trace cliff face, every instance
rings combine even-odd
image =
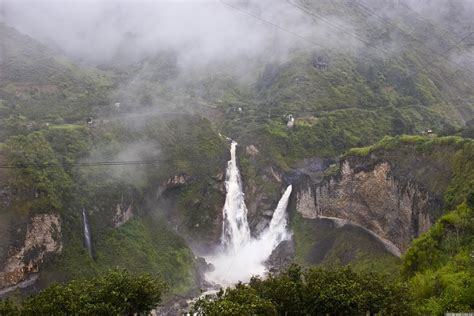
[[[384,241],[397,247],[401,254],[408,248],[411,241],[429,228],[435,219],[433,215],[435,211],[440,209],[442,203],[432,194],[413,181],[398,179],[393,175],[390,163],[386,161],[379,161],[370,165],[361,166],[360,161],[348,159],[342,162],[338,174],[317,184],[304,183],[297,192],[296,209],[304,218],[313,218],[328,217],[346,220],[371,231]]]
[[[222,208],[225,198],[225,171],[212,175],[205,183],[203,187],[198,178],[197,179],[185,174],[175,175],[160,183],[154,196],[149,197],[153,204],[165,218],[174,231],[186,240],[187,244],[198,253],[205,253],[217,245],[220,241],[222,226]],[[205,214],[202,210],[206,210]]]
[[[16,249],[11,249],[10,254],[7,259],[3,264],[0,273],[0,289],[12,286],[24,280],[32,273],[38,272],[40,266],[47,257],[61,253],[63,247],[62,240],[60,219],[57,215],[49,214],[41,214],[33,217],[28,225],[24,242],[22,246]]]

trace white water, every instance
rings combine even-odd
[[[90,255],[92,256],[92,247],[91,238],[90,229],[87,216],[85,209],[84,208],[82,212],[83,218],[83,228],[85,244]]]
[[[222,244],[224,248],[230,251],[234,251],[250,241],[250,231],[247,219],[247,208],[245,204],[240,174],[236,160],[236,149],[237,143],[232,140],[230,154],[231,152],[231,159],[228,163],[226,173],[226,180],[225,185],[227,194],[223,211],[223,215]]]
[[[216,253],[205,258],[214,266],[214,270],[207,273],[205,277],[207,281],[213,284],[223,286],[230,286],[240,281],[248,282],[253,275],[264,275],[267,271],[264,263],[269,257],[275,248],[284,240],[288,240],[291,236],[287,229],[286,209],[292,189],[290,184],[280,200],[269,225],[258,238],[251,238],[247,217],[247,210],[244,199],[240,174],[237,165],[235,152],[237,143],[232,142],[231,149],[231,157],[226,172],[226,186],[227,194],[223,214],[224,218],[223,223],[222,248]]]

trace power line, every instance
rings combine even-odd
[[[123,161],[97,161],[93,162],[71,163],[21,163],[6,165],[0,165],[0,169],[14,169],[37,168],[55,168],[78,167],[85,167],[108,166],[116,166],[139,165],[148,165],[160,163],[181,162],[204,162],[204,160],[193,160],[175,159],[155,159],[153,160],[145,160]],[[214,160],[205,160],[207,162]]]
[[[295,37],[310,43],[317,47],[324,48],[321,44],[317,42],[300,35],[277,24],[268,20],[262,18],[254,14],[244,10],[225,2],[224,0],[219,0],[220,3],[226,6],[243,14],[247,15],[256,19],[262,22],[272,26],[282,31]]]
[[[385,50],[386,49],[381,48],[374,44],[372,44],[366,40],[361,38],[360,36],[353,34],[355,37],[357,39],[376,50],[387,54],[390,53]],[[321,16],[320,14],[317,14],[305,7],[303,7],[291,2],[290,0],[286,0],[289,4],[301,10],[306,13],[311,15],[317,19],[316,15]],[[436,65],[432,62],[426,60],[427,63],[435,68],[436,68],[441,71],[444,71],[441,69]],[[341,26],[339,26],[339,28],[344,28]],[[455,75],[458,72],[454,72]],[[403,30],[400,31],[404,32]]]
[[[397,24],[391,21],[390,19],[382,17],[371,10],[365,6],[359,3],[355,2],[349,2],[351,6],[353,6],[364,12],[370,16],[378,18],[383,24],[387,24],[393,26],[401,32],[408,36],[413,40],[418,43],[422,46],[427,48],[434,54],[440,57],[449,63],[456,65],[459,69],[469,73],[472,75],[474,74],[463,66],[455,62],[448,59],[445,55],[438,52],[432,48],[427,46],[421,41],[412,34],[408,32],[403,29]],[[443,70],[439,68],[433,63],[427,60],[429,64],[435,67],[439,70]],[[458,72],[454,72],[455,75]]]
[[[452,37],[456,37],[459,36],[450,30],[447,30],[434,23],[434,22],[429,19],[426,18],[422,15],[416,11],[412,9],[409,5],[402,1],[397,2],[402,5],[402,6],[406,8],[420,18],[418,18],[418,19],[425,22],[438,29],[444,32],[443,36],[449,32]]]
[[[474,34],[474,32],[471,32],[465,36],[455,44],[445,51],[444,54],[445,55],[451,51],[452,49],[456,48],[460,44],[470,37],[470,36]]]
[[[432,21],[426,18],[419,13],[412,9],[409,5],[402,1],[399,1],[399,3],[417,16],[419,17],[419,19],[444,32],[443,36],[449,32],[452,37],[456,38],[458,35],[451,31],[443,28],[436,24]],[[444,52],[443,55],[447,55],[448,51],[449,52],[463,42],[473,34],[474,34],[474,32],[471,32],[465,36]]]
[[[372,45],[367,40],[352,32],[348,30],[343,26],[334,22],[330,21],[321,15],[315,12],[309,10],[305,7],[297,4],[290,1],[292,0],[285,0],[288,4],[297,8],[318,19],[324,23],[333,27],[349,35],[354,37],[365,44],[370,45],[368,46]]]

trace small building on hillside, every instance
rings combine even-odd
[[[293,128],[295,123],[294,115],[290,114],[286,116],[287,126],[289,128]]]

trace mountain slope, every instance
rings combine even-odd
[[[0,23],[0,66],[2,70],[0,74],[0,99],[2,99],[2,115],[22,115],[31,120],[47,120],[61,119],[72,120],[83,119],[95,113],[95,108],[108,104],[105,93],[110,87],[111,81],[108,75],[96,69],[84,66],[76,66],[69,60],[29,37],[18,32],[14,29]]]

